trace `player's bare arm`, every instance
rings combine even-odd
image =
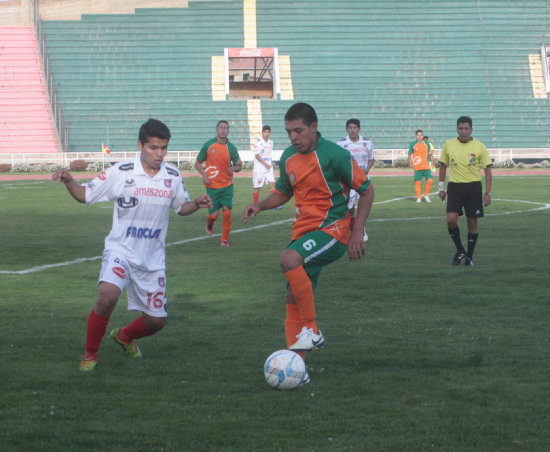
[[[238,164],[236,165],[230,166],[228,169],[229,173],[233,174],[234,173],[240,172],[242,168],[242,164]]]
[[[203,167],[203,162],[201,162],[198,160],[196,160],[195,165],[196,170],[198,171],[201,176],[203,180],[203,184],[206,185],[210,183],[210,181],[208,175],[207,175],[205,170]]]
[[[262,157],[258,154],[256,154],[255,157],[266,169],[270,169],[271,167],[271,165],[264,161]]]
[[[73,177],[67,169],[62,168],[56,171],[52,176],[52,180],[57,181],[64,183],[67,189],[71,195],[74,199],[81,203],[85,203],[86,199],[86,188],[76,182]]]
[[[212,207],[212,201],[209,195],[203,194],[197,198],[193,201],[189,201],[183,204],[179,210],[178,215],[185,216],[191,214],[195,212],[201,208]]]
[[[250,204],[246,206],[243,212],[242,217],[242,222],[246,223],[249,217],[254,217],[263,210],[270,210],[280,206],[286,203],[290,198],[285,196],[278,192],[273,192],[266,198],[255,204]]]
[[[485,178],[485,193],[483,199],[484,206],[488,206],[491,204],[492,196],[491,190],[492,188],[492,166],[488,166],[484,168]]]
[[[442,201],[445,201],[446,196],[446,192],[444,188],[445,184],[446,172],[446,166],[442,163],[440,161],[439,180],[439,196]],[[443,188],[443,190],[440,189]]]
[[[370,213],[374,199],[374,186],[371,185],[367,191],[361,194],[358,203],[355,223],[350,235],[350,239],[348,245],[348,255],[349,259],[354,261],[360,259],[365,253],[365,249],[363,237],[364,227]]]
[[[367,167],[365,171],[365,173],[367,176],[369,172],[373,166],[375,161],[374,159],[370,160],[369,159]]]

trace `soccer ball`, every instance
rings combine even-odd
[[[307,375],[305,364],[302,358],[296,353],[290,350],[283,349],[273,353],[266,359],[264,367],[264,375],[268,385],[275,389],[284,390],[291,390],[303,383]]]

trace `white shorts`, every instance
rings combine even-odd
[[[348,206],[348,210],[354,208],[360,197],[360,196],[354,189],[350,189],[350,192]],[[370,176],[367,176],[367,179],[370,180]]]
[[[354,189],[350,189],[349,199],[348,206],[348,210],[349,210],[355,207],[355,205],[358,200],[360,196],[359,195]]]
[[[266,183],[275,183],[273,168],[272,166],[268,171],[267,169],[261,170],[253,170],[253,176],[252,174],[253,182],[253,188],[260,188]]]
[[[125,258],[113,251],[105,251],[103,254],[103,260],[99,278],[99,282],[107,282],[116,285],[122,292],[126,287],[128,303],[128,310],[133,310],[142,312],[154,317],[167,317],[166,278],[165,270],[151,271],[144,271],[128,263]]]

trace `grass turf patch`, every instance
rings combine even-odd
[[[493,203],[479,222],[480,233],[473,268],[449,266],[454,252],[446,228],[443,205],[434,195],[431,203],[415,204],[412,180],[401,177],[373,177],[377,195],[368,226],[367,256],[356,264],[344,258],[324,269],[316,295],[317,317],[326,339],[325,349],[308,354],[307,363],[312,383],[292,392],[271,391],[263,379],[262,364],[271,351],[284,347],[285,283],[277,259],[289,241],[293,206],[289,202],[282,210],[265,212],[241,226],[240,213],[253,196],[250,179],[237,179],[230,248],[219,247],[219,236],[205,237],[205,211],[184,218],[173,215],[167,240],[168,324],[162,332],[139,342],[145,358],[128,360],[117,345],[104,338],[97,369],[91,374],[78,373],[77,367],[83,347],[87,317],[95,300],[103,241],[111,225],[112,210],[109,204],[86,206],[75,203],[61,184],[48,181],[0,182],[0,203],[3,238],[0,271],[4,313],[0,335],[1,366],[0,433],[3,449],[10,450],[350,450],[542,450],[550,446],[547,375],[550,369],[548,334],[547,258],[550,178],[544,176],[494,177]],[[135,313],[127,312],[123,294],[107,330],[133,321]],[[185,179],[193,198],[204,192],[198,177]],[[464,238],[466,230],[463,218],[459,223]],[[97,260],[76,262],[81,256]],[[213,233],[222,232],[219,220]]]

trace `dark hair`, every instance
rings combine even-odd
[[[305,103],[296,103],[290,107],[285,115],[284,120],[287,121],[291,121],[301,119],[306,126],[309,126],[313,123],[318,123],[316,112],[309,104]]]
[[[355,124],[359,129],[360,127],[360,121],[358,119],[354,118],[351,118],[346,121],[346,129],[351,124]]]
[[[264,125],[262,128],[262,132],[266,131],[270,131],[271,133],[271,127],[268,125]]]
[[[429,140],[429,137],[427,136],[422,137],[425,139],[423,140]]]
[[[457,123],[457,128],[460,123],[468,123],[472,128],[472,120],[470,117],[466,116],[462,116],[458,118]]]
[[[147,143],[151,137],[158,138],[168,140],[172,137],[169,129],[162,121],[155,119],[151,118],[141,126],[139,132],[138,139],[141,144]]]
[[[229,128],[229,124],[228,121],[224,120],[220,120],[220,122],[219,120],[216,126],[216,130],[220,124],[223,123],[227,124]]]
[[[415,135],[419,133],[419,132],[422,133],[424,132],[420,129],[418,129],[417,131],[416,129]]]

